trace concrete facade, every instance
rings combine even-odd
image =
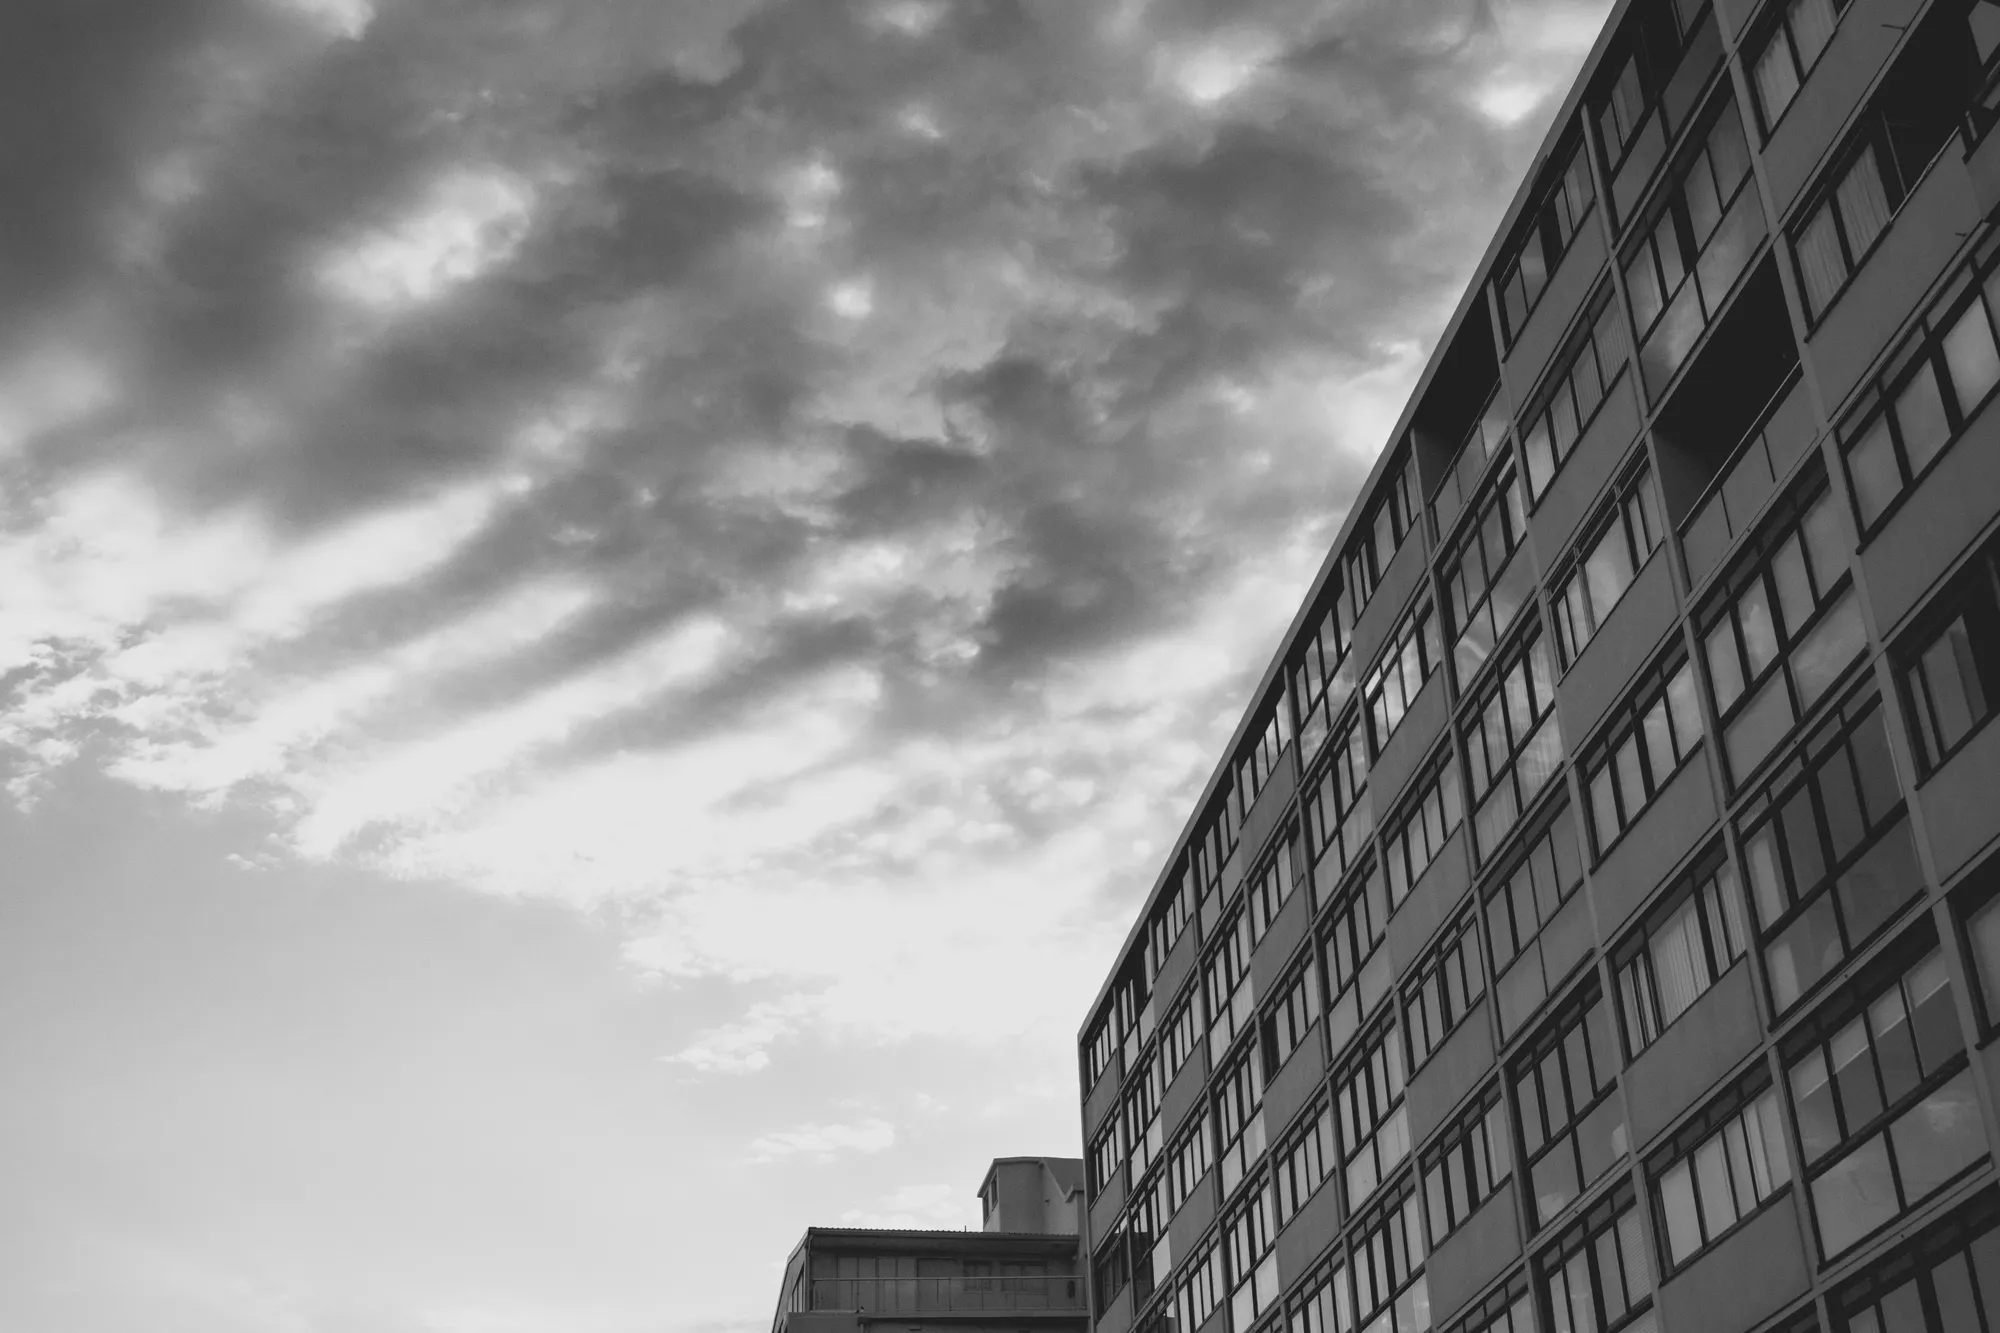
[[[1625,0],[1616,7],[1153,888],[1078,1035],[1092,1333],[1421,1333],[2000,1330],[2000,1112],[2000,785],[2000,341],[2000,3],[1965,0]],[[1400,707],[1370,723],[1376,666],[1426,604],[1440,639]]]

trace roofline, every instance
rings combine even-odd
[[[1244,742],[1264,696],[1281,674],[1287,649],[1300,631],[1354,533],[1358,515],[1372,503],[1394,446],[1402,440],[1470,310],[1478,304],[1495,260],[1529,204],[1538,177],[1583,100],[1584,92],[1635,0],[1614,0],[1592,45],[1581,64],[1500,221],[1470,275],[1462,295],[1431,350],[1397,420],[1353,499],[1320,567],[1271,656],[1244,711],[1181,828],[1113,962],[1086,1009],[1076,1037],[1080,1049],[1130,948],[1143,936],[1154,905],[1201,816],[1211,803],[1238,747]]]

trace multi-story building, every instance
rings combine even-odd
[[[1078,1241],[1083,1165],[1078,1158],[996,1158],[980,1185],[981,1231],[809,1228],[786,1264],[772,1333],[859,1333],[878,1326],[900,1333],[1087,1333],[1087,1315]]]
[[[2000,3],[1968,0],[1623,0],[1615,9],[1155,885],[1079,1035],[1094,1333],[1411,1333],[1698,1333],[2000,1331],[2000,1119],[2000,725],[2000,295]]]

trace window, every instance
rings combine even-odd
[[[1359,713],[1350,713],[1337,730],[1335,743],[1328,749],[1326,761],[1308,782],[1304,804],[1317,881],[1324,893],[1365,853],[1375,824],[1367,784],[1369,765]]]
[[[1200,1112],[1177,1135],[1169,1153],[1166,1174],[1169,1191],[1169,1212],[1177,1210],[1205,1177],[1211,1166],[1212,1137],[1210,1117]]]
[[[1745,809],[1741,847],[1775,1011],[1783,1014],[1882,928],[1902,905],[1920,894],[1923,884],[1877,701],[1869,695],[1850,702],[1826,722]]]
[[[1660,543],[1663,531],[1649,468],[1643,466],[1622,482],[1608,509],[1587,527],[1573,554],[1551,581],[1558,656],[1565,669],[1575,662]]]
[[[1088,1163],[1089,1171],[1089,1193],[1094,1202],[1121,1170],[1123,1159],[1119,1144],[1117,1117],[1110,1116],[1091,1141]]]
[[[1293,891],[1301,872],[1298,861],[1301,851],[1297,830],[1293,828],[1285,832],[1278,841],[1274,852],[1253,876],[1249,899],[1249,910],[1252,942],[1260,941]]]
[[[1109,1010],[1089,1028],[1084,1047],[1084,1088],[1092,1088],[1109,1067],[1117,1047]]]
[[[1204,968],[1202,978],[1209,1024],[1209,1057],[1211,1066],[1218,1064],[1224,1051],[1252,1025],[1256,1001],[1250,959],[1253,947],[1250,914],[1240,906],[1224,921]]]
[[[1184,864],[1171,878],[1167,891],[1156,904],[1148,922],[1149,974],[1157,976],[1158,971],[1194,916],[1199,888],[1192,869]]]
[[[1330,997],[1328,1025],[1330,1051],[1337,1056],[1360,1023],[1389,991],[1393,975],[1388,956],[1378,948],[1385,935],[1389,911],[1384,878],[1378,867],[1372,865],[1351,876],[1340,889],[1319,941]]]
[[[1398,907],[1440,852],[1463,818],[1456,765],[1447,745],[1409,785],[1411,792],[1385,829],[1384,846],[1391,908]]]
[[[1527,418],[1524,431],[1523,458],[1530,493],[1537,501],[1547,490],[1555,473],[1572,453],[1581,434],[1588,429],[1629,355],[1629,338],[1609,284],[1593,302],[1592,313],[1561,362],[1563,368],[1553,376]]]
[[[1161,1030],[1161,1057],[1164,1064],[1166,1081],[1171,1083],[1193,1052],[1200,1037],[1199,1014],[1196,1004],[1196,990],[1192,988],[1185,991],[1177,1003],[1170,1008],[1168,1018]]]
[[[1449,1333],[1536,1333],[1537,1328],[1525,1276],[1517,1275],[1473,1308],[1452,1327]]]
[[[1433,1248],[1468,1220],[1511,1174],[1508,1123],[1499,1085],[1495,1083],[1447,1128],[1422,1155],[1422,1173]]]
[[[1476,517],[1459,537],[1443,572],[1451,627],[1455,635],[1452,660],[1455,676],[1461,688],[1467,687],[1521,610],[1533,600],[1533,574],[1525,557],[1516,554],[1526,530],[1525,509],[1518,472],[1509,464],[1497,474],[1493,486],[1478,503]]]
[[[1428,600],[1414,607],[1397,627],[1378,665],[1368,673],[1364,690],[1375,754],[1380,754],[1424,684],[1438,665],[1441,651],[1436,620]]]
[[[1312,953],[1308,952],[1277,985],[1278,998],[1263,1022],[1262,1038],[1266,1068],[1273,1071],[1280,1069],[1306,1037],[1319,1012],[1318,981]]]
[[[1779,21],[1764,39],[1761,49],[1752,44],[1751,79],[1762,124],[1767,135],[1777,124],[1829,42],[1848,0],[1791,0],[1779,7]]]
[[[1239,827],[1280,762],[1290,742],[1290,702],[1281,696],[1272,704],[1270,716],[1263,725],[1255,742],[1249,746],[1234,765],[1230,799],[1238,804],[1236,816]]]
[[[1671,141],[1684,127],[1712,73],[1720,66],[1722,53],[1719,31],[1701,0],[1676,0],[1672,3],[1638,7],[1627,27],[1623,60],[1614,53],[1602,67],[1618,69],[1614,83],[1590,99],[1610,183],[1615,215],[1622,223],[1650,182]]]
[[[1346,1266],[1343,1252],[1337,1250],[1311,1274],[1288,1304],[1285,1325],[1286,1333],[1351,1333],[1353,1325]]]
[[[1096,1314],[1102,1316],[1109,1306],[1125,1288],[1129,1274],[1125,1237],[1121,1234],[1116,1234],[1106,1241],[1094,1257],[1092,1269]]]
[[[1126,1242],[1134,1308],[1138,1306],[1169,1278],[1172,1270],[1168,1229],[1171,1214],[1166,1176],[1162,1173],[1137,1192],[1125,1223]]]
[[[1895,655],[1901,692],[1920,771],[1926,777],[1956,752],[1991,717],[2000,689],[2000,569],[1996,569],[1994,549],[1979,552],[1934,602],[1912,634],[1906,636]]]
[[[1657,1326],[1652,1303],[1654,1275],[1633,1191],[1625,1184],[1588,1210],[1537,1265],[1554,1333],[1609,1333],[1621,1329],[1648,1333]]]
[[[1141,1046],[1154,1034],[1155,1011],[1150,998],[1151,974],[1145,949],[1135,949],[1120,970],[1112,991],[1112,1010],[1114,1029],[1119,1040],[1121,1057],[1120,1069],[1125,1076],[1139,1067]]]
[[[1981,253],[1931,305],[1843,419],[1839,431],[1862,533],[1874,531],[1903,491],[1939,457],[1989,399],[2000,380],[2000,350],[1994,338],[1996,311],[2000,311],[2000,267],[1993,266],[2000,230],[1985,240]]]
[[[1761,206],[1749,186],[1749,152],[1734,102],[1724,105],[1701,147],[1681,169],[1681,179],[1657,202],[1622,260],[1648,396],[1656,398],[1692,350],[1696,338],[1716,316],[1766,231]]]
[[[1310,766],[1330,732],[1333,719],[1346,707],[1355,690],[1354,672],[1348,670],[1346,660],[1358,607],[1335,573],[1329,607],[1320,615],[1316,629],[1303,637],[1299,662],[1292,668],[1291,691],[1299,710],[1300,759]]]
[[[1120,1110],[1121,1131],[1130,1161],[1128,1180],[1138,1180],[1159,1157],[1162,1147],[1162,1128],[1159,1111],[1165,1086],[1164,1065],[1156,1054],[1144,1062],[1143,1072],[1124,1093]]]
[[[1173,1308],[1177,1330],[1198,1330],[1221,1301],[1223,1288],[1222,1277],[1222,1252],[1218,1236],[1213,1236],[1197,1248],[1183,1271],[1173,1297]]]
[[[1246,1330],[1276,1301],[1280,1290],[1280,1279],[1274,1245],[1276,1229],[1270,1180],[1259,1178],[1246,1193],[1225,1215],[1223,1226],[1233,1328]]]
[[[1717,1242],[1791,1181],[1791,1173],[1776,1091],[1770,1084],[1768,1071],[1760,1065],[1746,1083],[1730,1090],[1674,1134],[1648,1165],[1647,1176],[1653,1183],[1656,1223],[1664,1237],[1669,1269],[1681,1267],[1702,1250]]]
[[[1584,787],[1588,795],[1593,842],[1600,861],[1679,770],[1703,737],[1692,667],[1683,650],[1676,645],[1667,661],[1646,671],[1629,697],[1610,712],[1598,738],[1584,750],[1581,760]]]
[[[1484,994],[1484,981],[1478,950],[1478,923],[1476,913],[1468,910],[1414,968],[1414,980],[1404,994],[1405,1029],[1409,1043],[1409,1067],[1413,1070],[1424,1064]]]
[[[1644,921],[1613,958],[1629,1054],[1635,1058],[1747,953],[1747,938],[1734,873],[1719,844],[1697,862],[1646,915]]]
[[[1471,721],[1464,734],[1475,811],[1473,822],[1475,848],[1480,861],[1489,858],[1560,765],[1563,749],[1554,709],[1553,679],[1546,646],[1537,626],[1505,655],[1498,672],[1473,699]]]
[[[1222,907],[1221,878],[1223,868],[1234,849],[1239,831],[1231,815],[1232,803],[1225,799],[1219,802],[1213,813],[1198,825],[1189,845],[1189,875],[1198,887],[1196,894],[1196,916],[1203,936],[1213,933]]]
[[[1366,605],[1417,516],[1414,458],[1408,454],[1385,475],[1376,497],[1342,563],[1343,586],[1353,590],[1356,615]]]
[[[1510,413],[1497,387],[1490,394],[1480,417],[1460,444],[1450,471],[1440,484],[1431,501],[1433,523],[1441,538],[1450,533],[1464,504],[1477,486],[1489,462],[1506,444],[1511,426]]]
[[[1740,785],[1861,654],[1867,643],[1846,561],[1846,544],[1831,494],[1815,476],[1801,494],[1781,507],[1696,620],[1723,738],[1727,769],[1733,783]]]
[[[1544,198],[1535,208],[1524,234],[1510,253],[1496,266],[1498,302],[1505,339],[1509,345],[1520,335],[1527,319],[1568,248],[1595,197],[1580,139],[1567,149],[1567,159]]]
[[[1366,1333],[1420,1333],[1431,1325],[1427,1284],[1421,1270],[1427,1250],[1419,1218],[1414,1184],[1406,1180],[1399,1191],[1380,1205],[1374,1215],[1361,1224],[1353,1253],[1357,1322]]]
[[[1831,171],[1817,200],[1802,215],[1790,234],[1808,320],[1822,316],[1863,263],[1931,161],[1952,138],[1971,103],[1969,79],[1948,74],[1965,68],[1966,33],[1963,7],[1944,6],[1930,11],[1896,58]]]
[[[1914,949],[1929,949],[1912,963],[1903,949],[1881,960],[1889,974],[1863,979],[1789,1035],[1781,1050],[1799,1134],[1805,1177],[1824,1257],[1829,1261],[1921,1201],[1987,1154],[1987,1148],[1943,957],[1927,927],[1918,928]]]
[[[1252,1042],[1217,1079],[1216,1116],[1220,1141],[1221,1183],[1224,1196],[1229,1196],[1262,1156],[1266,1147],[1262,1102],[1265,1089],[1265,1075],[1258,1047]]]
[[[2000,1328],[2000,1232],[1995,1229],[2000,1213],[1990,1190],[1832,1293],[1829,1304],[1843,1333],[1996,1333]]]
[[[1495,975],[1503,974],[1582,883],[1582,869],[1572,817],[1567,806],[1557,811],[1541,834],[1535,837],[1511,874],[1494,879],[1485,900]]]
[[[1336,1154],[1332,1105],[1322,1096],[1300,1116],[1274,1154],[1273,1176],[1276,1189],[1277,1224],[1284,1225],[1310,1200],[1334,1169]]]
[[[1395,1039],[1392,1024],[1384,1019],[1336,1077],[1335,1095],[1341,1118],[1343,1161],[1349,1209],[1358,1208],[1410,1151],[1404,1095],[1405,1082],[1400,1043]]]
[[[1970,877],[1964,889],[1955,895],[1957,911],[1963,920],[1962,931],[1969,955],[1967,970],[1977,983],[1977,1005],[1983,1032],[1988,1038],[2000,1024],[2000,862],[1989,861]]]
[[[1614,1082],[1617,1063],[1609,1009],[1591,984],[1531,1044],[1512,1068],[1528,1169],[1530,1214],[1536,1226],[1545,1225],[1628,1150],[1627,1133]]]

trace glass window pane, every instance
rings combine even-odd
[[[1943,339],[1943,350],[1957,403],[1962,413],[1969,414],[1977,408],[1996,382],[2000,382],[2000,350],[1996,348],[1982,302],[1975,299],[1962,314],[1953,328]]]
[[[1893,1217],[1897,1209],[1884,1135],[1871,1138],[1813,1182],[1811,1194],[1825,1256],[1832,1258],[1852,1246],[1856,1241]]]
[[[1801,68],[1810,71],[1831,36],[1837,19],[1834,0],[1795,0],[1786,19],[1796,45]]]
[[[1674,769],[1677,758],[1668,716],[1666,699],[1662,698],[1655,703],[1644,719],[1643,726],[1648,763],[1653,786],[1656,791],[1663,785]]]
[[[1907,1200],[1913,1205],[1986,1152],[1985,1136],[1968,1069],[1903,1113],[1892,1125],[1890,1133]]]
[[[1816,316],[1824,310],[1844,281],[1847,269],[1841,254],[1833,206],[1830,202],[1820,207],[1797,239],[1795,246],[1804,295],[1809,314]]]
[[[1815,1048],[1789,1070],[1789,1079],[1802,1148],[1809,1164],[1837,1145],[1840,1137],[1823,1053]]]
[[[1676,1266],[1701,1247],[1701,1234],[1696,1214],[1690,1163],[1683,1161],[1672,1167],[1660,1180],[1661,1200],[1665,1217],[1670,1258]]]
[[[1783,543],[1773,560],[1772,567],[1773,579],[1777,588],[1779,610],[1787,636],[1796,636],[1810,615],[1815,604],[1807,577],[1803,546],[1799,534],[1795,533]]]
[[[1894,411],[1911,474],[1920,473],[1942,448],[1950,433],[1933,364],[1927,360],[1919,364],[1917,372],[1895,400]]]
[[[1863,525],[1871,526],[1900,491],[1902,483],[1889,430],[1887,414],[1878,416],[1863,435],[1848,449],[1848,467]]]
[[[1849,254],[1853,262],[1859,263],[1888,222],[1891,212],[1874,146],[1870,145],[1863,152],[1836,188],[1835,194],[1846,230]]]
[[[1753,78],[1766,125],[1775,124],[1798,90],[1800,84],[1783,31],[1777,31],[1755,64]]]
[[[1725,618],[1706,635],[1704,645],[1718,712],[1726,712],[1743,691],[1744,681],[1739,662],[1731,619]]]
[[[1778,637],[1771,611],[1767,586],[1761,578],[1747,588],[1736,604],[1737,618],[1741,626],[1749,679],[1756,679],[1777,655]]]

